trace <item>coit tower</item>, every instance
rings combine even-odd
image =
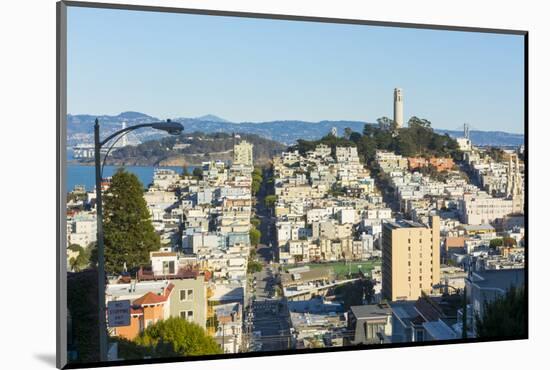
[[[394,91],[394,121],[396,124],[397,128],[399,128],[403,127],[403,92],[401,88],[395,88]]]

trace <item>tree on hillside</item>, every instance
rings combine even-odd
[[[380,129],[391,129],[392,125],[394,122],[393,120],[385,116],[381,117],[376,120],[378,124]]]
[[[421,119],[415,116],[413,116],[409,119],[408,124],[409,128],[416,128],[418,127],[431,129],[431,123],[429,120],[425,119]]]
[[[268,208],[273,208],[277,200],[277,196],[275,195],[267,195],[264,199],[265,206]]]
[[[361,139],[362,135],[360,133],[356,132],[352,132],[349,137],[349,140],[357,144]]]
[[[197,324],[189,322],[182,318],[173,317],[158,322],[150,326],[133,341],[140,346],[151,348],[152,357],[156,358],[160,358],[180,356],[190,356],[219,354],[223,352],[212,337],[208,336],[205,330]]]
[[[439,136],[431,127],[431,122],[426,119],[422,119],[412,116],[409,122],[409,127],[399,129],[398,135],[395,135],[396,131],[395,123],[387,117],[382,117],[378,119],[380,127],[370,124],[365,124],[362,135],[353,131],[347,139],[343,137],[336,137],[329,135],[315,141],[298,140],[298,144],[292,148],[299,150],[301,154],[314,149],[319,144],[324,144],[332,148],[333,157],[337,146],[356,146],[359,154],[366,163],[371,163],[374,159],[377,150],[393,151],[404,156],[449,157],[459,161],[462,157],[462,153],[458,149],[458,143],[447,134]]]
[[[153,357],[152,348],[148,347],[142,346],[133,341],[126,339],[122,337],[113,337],[109,339],[110,343],[117,343],[118,358],[125,360],[136,360]]]
[[[485,305],[482,317],[475,317],[477,337],[483,338],[500,337],[498,338],[515,337],[524,337],[527,333],[527,325],[526,298],[524,288],[511,287],[506,294]]]
[[[262,271],[263,267],[263,266],[260,262],[249,259],[247,267],[247,273],[250,274],[251,274]]]
[[[494,249],[503,245],[503,240],[500,238],[496,238],[491,240],[490,241],[490,247]]]
[[[249,230],[250,241],[251,245],[256,246],[259,244],[261,237],[261,232],[255,228],[251,228],[250,232]]]
[[[252,195],[256,195],[260,190],[263,180],[261,168],[255,167],[252,173],[252,183],[251,187]]]
[[[154,230],[143,194],[143,186],[135,175],[120,168],[112,178],[111,185],[104,195],[104,225],[105,259],[106,271],[112,273],[121,273],[125,263],[129,270],[135,270],[141,265],[149,263],[149,252],[160,249],[160,239]]]
[[[363,305],[365,299],[369,305],[371,303],[374,297],[374,286],[372,282],[369,278],[362,278],[351,283],[341,286],[336,289],[335,293],[342,295],[343,305],[347,311],[351,306]]]
[[[347,127],[344,130],[344,138],[348,140],[350,140],[350,137],[352,133],[353,132],[351,128]]]
[[[182,177],[185,177],[189,175],[189,170],[187,166],[185,164],[182,169]]]
[[[253,218],[251,218],[250,223],[256,228],[260,227],[261,221],[259,218],[255,217]]]
[[[67,248],[75,253],[79,253],[74,257],[72,257],[68,260],[71,271],[76,272],[80,271],[84,269],[89,266],[90,260],[90,248],[84,248],[77,244],[72,244]]]
[[[374,160],[377,148],[377,143],[375,139],[369,136],[363,136],[357,141],[358,153],[362,155],[365,162],[370,162]]]
[[[516,239],[509,237],[505,237],[502,239],[504,247],[513,247],[517,246],[517,242]]]
[[[201,167],[195,167],[192,172],[193,176],[199,178],[197,179],[202,180],[203,176],[203,171]]]

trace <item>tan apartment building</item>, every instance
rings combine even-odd
[[[384,222],[382,233],[382,296],[390,301],[405,300],[415,300],[422,296],[422,292],[431,293],[432,286],[440,283],[440,223],[439,216],[431,216],[429,226],[411,221]]]

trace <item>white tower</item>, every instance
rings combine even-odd
[[[332,127],[331,130],[331,135],[335,137],[337,137],[338,133],[337,127]]]
[[[394,91],[394,121],[396,124],[397,128],[399,128],[403,127],[403,92],[401,88],[395,88]]]

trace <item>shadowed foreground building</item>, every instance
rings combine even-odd
[[[404,300],[415,300],[422,296],[422,292],[431,293],[433,285],[440,283],[440,223],[439,216],[430,216],[430,226],[415,222],[402,220],[396,222],[388,221],[383,224],[382,237],[382,294],[384,298],[391,301]]]
[[[350,344],[354,345],[361,344],[370,344],[391,343],[392,327],[392,311],[388,304],[382,303],[378,304],[355,306],[351,306],[348,315],[348,328],[351,334]]]

